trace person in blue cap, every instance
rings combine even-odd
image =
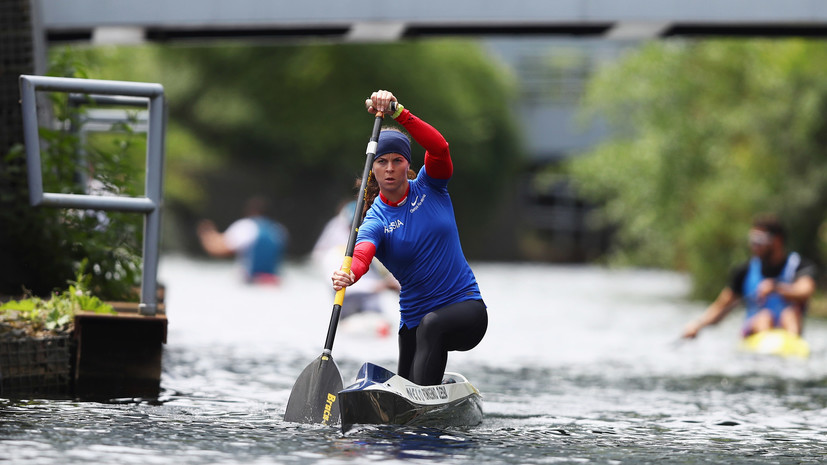
[[[411,168],[411,143],[406,134],[392,127],[381,130],[366,193],[365,218],[359,229],[350,273],[336,270],[332,277],[334,291],[354,284],[367,270],[374,255],[400,283],[400,323],[398,335],[399,355],[397,374],[420,385],[440,385],[445,370],[449,351],[467,351],[478,345],[487,330],[488,314],[475,277],[462,251],[452,203],[447,188],[453,173],[453,165],[447,141],[436,129],[404,108],[390,91],[378,90],[365,103],[370,114],[389,111],[391,102],[397,102],[396,111],[391,115],[426,151],[422,168],[416,174]]]

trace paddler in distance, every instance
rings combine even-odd
[[[399,357],[397,374],[419,385],[440,385],[446,367],[448,351],[468,351],[481,341],[487,329],[488,315],[475,277],[462,252],[452,204],[447,187],[454,171],[447,141],[437,130],[397,103],[396,110],[391,116],[426,150],[423,167],[418,174],[411,170],[411,145],[407,135],[393,128],[382,129],[366,191],[365,218],[358,231],[351,272],[335,271],[332,277],[334,291],[352,285],[366,272],[374,255],[400,283],[400,325],[398,335]],[[390,111],[391,102],[398,102],[390,91],[380,90],[373,93],[365,102],[369,113]]]
[[[803,328],[803,319],[808,301],[816,289],[816,267],[814,263],[802,257],[797,253],[786,251],[786,231],[774,216],[760,216],[754,221],[748,236],[752,258],[734,270],[729,285],[722,290],[717,298],[700,317],[690,322],[683,332],[683,338],[694,338],[702,328],[720,322],[739,302],[744,301],[747,309],[743,330],[743,337],[774,328],[781,328],[800,336]]]

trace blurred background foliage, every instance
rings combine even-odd
[[[321,44],[302,46],[285,46],[224,44],[216,46],[155,46],[70,49],[72,56],[88,64],[94,78],[163,83],[169,106],[165,194],[164,244],[169,249],[198,252],[194,225],[199,218],[213,218],[221,229],[240,216],[245,199],[260,194],[271,200],[271,215],[290,231],[289,254],[295,258],[307,255],[323,226],[344,199],[353,198],[355,178],[360,177],[372,122],[362,103],[375,89],[391,89],[405,106],[440,130],[449,142],[457,171],[450,187],[466,253],[474,258],[496,258],[512,251],[498,244],[515,242],[513,228],[507,223],[513,219],[513,182],[521,166],[522,154],[511,111],[514,83],[506,68],[491,60],[479,44],[470,41],[438,40],[376,45]],[[424,149],[414,146],[413,169],[422,165]]]
[[[519,90],[515,77],[476,41],[426,40],[390,44],[240,45],[161,45],[52,49],[57,74],[106,79],[163,83],[169,104],[163,244],[166,251],[201,252],[194,231],[197,220],[210,217],[221,229],[239,217],[246,198],[260,194],[272,200],[272,216],[286,226],[291,233],[290,256],[297,260],[306,256],[322,228],[344,199],[352,198],[372,122],[362,103],[372,90],[392,89],[403,104],[440,130],[450,143],[456,171],[451,188],[466,255],[472,260],[532,260],[531,231],[524,223],[519,184],[531,164],[524,157],[516,115]],[[827,83],[820,65],[827,59],[827,45],[820,40],[664,40],[647,43],[595,72],[582,99],[583,120],[606,120],[613,134],[594,149],[547,168],[547,179],[569,178],[581,196],[598,206],[589,219],[596,230],[606,226],[613,231],[609,263],[680,270],[691,274],[694,297],[710,299],[725,285],[730,268],[747,257],[746,233],[755,214],[773,211],[790,227],[789,246],[822,263],[826,263],[827,155]],[[110,173],[111,186],[142,193],[145,146],[140,138],[96,134],[88,140],[89,150],[118,169]],[[61,256],[65,243],[84,244],[93,238],[61,239],[56,218],[46,229],[20,216],[19,229],[39,231],[28,239],[42,257]],[[65,261],[50,272],[74,276]],[[414,167],[421,166],[424,149],[415,146]],[[19,183],[21,173],[4,172],[9,184]],[[94,167],[106,180],[107,167]],[[529,182],[543,183],[543,175]]]
[[[712,298],[724,286],[733,265],[748,258],[746,234],[754,215],[764,212],[776,213],[789,228],[788,247],[825,263],[824,239],[827,198],[827,86],[822,65],[827,59],[827,45],[822,41],[794,40],[717,40],[713,41],[654,41],[600,71],[590,82],[584,103],[584,116],[607,118],[614,131],[611,138],[582,156],[572,158],[565,168],[573,177],[580,193],[604,205],[593,219],[617,228],[610,259],[616,263],[684,270],[692,274],[695,297]]]

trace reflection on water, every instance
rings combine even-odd
[[[807,333],[814,355],[805,361],[752,357],[737,352],[738,317],[734,316],[695,341],[681,342],[676,338],[687,319],[703,310],[703,305],[682,300],[687,284],[680,275],[648,271],[613,271],[590,267],[478,264],[474,267],[490,310],[490,326],[485,341],[470,353],[451,353],[448,369],[465,374],[484,394],[485,421],[479,427],[450,429],[360,426],[343,435],[337,428],[286,423],[281,420],[292,384],[303,368],[321,353],[333,300],[325,277],[302,265],[290,266],[280,288],[253,288],[240,284],[230,264],[163,257],[160,276],[166,285],[170,324],[160,399],[122,399],[108,404],[54,400],[0,401],[0,458],[15,464],[115,463],[237,464],[257,463],[326,464],[378,462],[389,463],[757,463],[822,463],[827,459],[823,442],[827,428],[827,326],[821,321],[807,321]],[[371,338],[341,330],[332,351],[348,384],[364,360],[394,368],[397,344],[393,338]]]
[[[461,431],[447,431],[433,428],[384,426],[357,426],[355,431],[348,432],[348,447],[352,447],[356,455],[365,456],[365,452],[372,453],[380,453],[385,457],[393,457],[398,459],[415,458],[429,458],[443,460],[455,460],[468,457],[470,449],[477,448],[477,442],[469,437],[464,437]]]

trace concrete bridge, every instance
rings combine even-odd
[[[100,43],[132,43],[146,41],[192,40],[221,38],[260,39],[310,37],[341,41],[386,41],[429,36],[496,36],[511,35],[586,36],[616,39],[636,39],[681,36],[827,36],[827,2],[820,0],[515,0],[419,0],[415,1],[383,0],[314,0],[301,2],[280,0],[146,0],[139,2],[92,0],[34,0],[41,11],[42,25],[49,42],[72,41],[90,41]]]

